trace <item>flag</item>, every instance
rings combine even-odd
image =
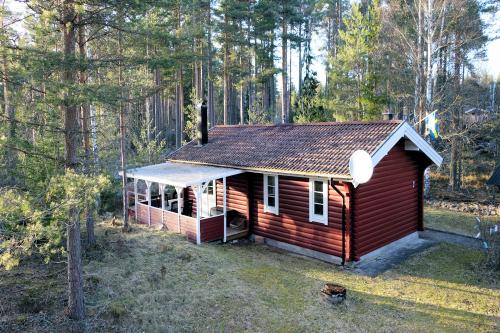
[[[433,141],[434,140],[439,136],[438,131],[439,128],[438,125],[436,117],[436,111],[433,112],[429,114],[424,118],[426,127],[426,132],[430,137]]]

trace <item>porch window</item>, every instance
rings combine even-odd
[[[309,218],[310,222],[316,222],[324,224],[328,224],[328,180],[310,179],[309,184]]]
[[[278,175],[264,175],[264,211],[271,213],[278,214],[279,201],[278,182]]]
[[[201,207],[202,209],[201,211],[202,217],[207,217],[211,216],[211,212],[212,208],[216,207],[216,182],[212,180],[213,181],[209,181],[204,191],[203,191],[201,199],[202,203]]]

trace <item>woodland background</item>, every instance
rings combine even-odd
[[[490,200],[491,193],[484,190],[484,182],[498,163],[499,113],[500,79],[474,68],[478,59],[485,58],[485,42],[500,35],[497,30],[487,34],[488,22],[481,21],[481,14],[498,12],[500,4],[493,0],[364,0],[356,2],[345,0],[188,0],[103,1],[95,0],[26,1],[24,13],[12,13],[4,0],[0,14],[1,107],[0,120],[0,267],[13,268],[25,256],[41,252],[47,260],[62,253],[68,257],[69,306],[71,318],[82,318],[84,305],[81,277],[80,219],[85,221],[85,245],[94,245],[93,222],[98,212],[114,211],[121,208],[119,170],[162,161],[168,152],[194,138],[196,104],[205,99],[208,105],[209,125],[336,121],[357,121],[380,120],[386,115],[409,121],[424,135],[423,117],[437,110],[440,137],[431,142],[445,158],[445,164],[433,174],[433,195],[472,200]],[[312,68],[314,37],[324,40],[326,82],[321,84]],[[465,111],[478,108],[485,116],[479,121],[468,121]],[[292,72],[298,72],[298,80],[289,80]]]

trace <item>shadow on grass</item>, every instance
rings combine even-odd
[[[487,284],[476,282],[478,273],[474,272],[473,259],[477,254],[470,250],[444,245],[420,253],[376,278],[358,275],[337,266],[289,254],[259,245],[238,246],[207,244],[196,246],[173,234],[148,230],[143,232],[139,230],[123,237],[127,255],[123,257],[115,253],[119,248],[114,245],[103,245],[104,255],[103,260],[89,260],[85,268],[90,317],[97,318],[103,316],[111,319],[118,329],[129,331],[200,331],[282,331],[290,332],[375,331],[495,331],[499,323],[495,289],[488,293]],[[348,287],[348,299],[343,305],[334,307],[323,302],[319,293],[323,283],[335,281]],[[108,236],[100,240],[113,242],[123,236],[108,232]],[[472,296],[468,290],[469,285],[479,292]],[[99,327],[89,326],[97,331]]]
[[[432,304],[415,302],[394,297],[381,296],[359,291],[352,291],[349,296],[358,302],[362,302],[371,309],[373,313],[377,313],[381,316],[395,316],[400,318],[399,324],[404,326],[398,328],[398,330],[405,327],[409,330],[420,330],[427,331],[429,330],[441,332],[445,331],[454,332],[467,330],[496,331],[500,328],[500,318],[493,315],[479,314],[468,311],[460,310]]]
[[[498,276],[494,271],[484,269],[481,264],[484,257],[484,252],[467,248],[452,244],[442,243],[411,258],[396,269],[401,274],[462,285],[475,286],[481,288],[486,288],[495,290],[499,290]],[[462,291],[468,292],[468,288],[463,288]]]

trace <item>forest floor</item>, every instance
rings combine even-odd
[[[351,270],[273,249],[264,245],[206,244],[197,247],[175,233],[153,230],[134,225],[132,233],[125,234],[106,222],[97,223],[98,248],[86,252],[84,259],[84,282],[87,319],[79,324],[66,319],[65,267],[63,263],[42,264],[36,260],[27,260],[19,267],[8,272],[0,272],[0,331],[9,332],[33,331],[78,332],[193,332],[247,331],[274,332],[431,332],[500,331],[500,286],[496,275],[485,270],[480,263],[482,256],[481,252],[447,244],[438,244],[414,256],[392,269],[376,277],[355,274]],[[335,282],[347,287],[348,297],[344,304],[333,306],[321,300],[319,292],[325,282]]]

